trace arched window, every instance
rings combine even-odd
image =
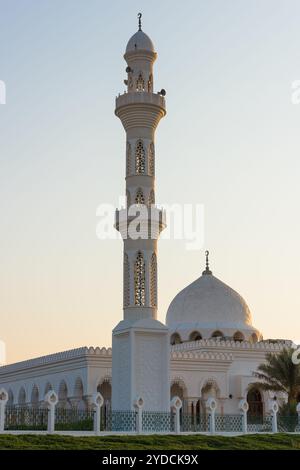
[[[138,306],[144,306],[145,304],[145,264],[143,256],[141,252],[138,252],[135,263],[134,272],[135,297],[135,305]]]
[[[81,378],[79,376],[76,380],[74,387],[74,397],[79,398],[77,399],[82,399],[83,397],[83,392],[84,394],[83,387],[83,383]]]
[[[35,405],[37,405],[39,402],[39,390],[37,386],[38,385],[34,385],[32,389],[31,398],[31,403]]]
[[[144,174],[145,172],[145,152],[143,142],[142,140],[138,140],[136,144],[135,153],[135,170],[136,174]]]
[[[150,292],[151,306],[155,307],[156,305],[157,307],[157,260],[156,255],[157,254],[153,253],[151,258],[150,275]]]
[[[195,331],[191,333],[189,337],[189,341],[198,341],[202,339],[202,335],[197,331]]]
[[[24,405],[25,403],[26,405],[26,393],[24,387],[21,387],[20,392],[19,390],[18,400],[18,404]]]
[[[152,206],[150,205],[155,204],[155,195],[154,190],[151,190],[149,196],[149,206]]]
[[[258,338],[256,334],[257,333],[253,333],[251,336],[251,340],[253,343],[257,343],[258,342]]]
[[[131,145],[128,141],[126,147],[126,174],[128,177],[131,173]]]
[[[224,336],[224,335],[221,331],[217,330],[213,332],[211,336],[211,338],[223,338]]]
[[[136,90],[139,91],[144,91],[145,87],[145,85],[142,73],[139,73],[138,78],[136,84]]]
[[[49,383],[51,382],[47,382],[44,390],[44,396],[51,390],[53,390],[53,388],[51,384]]]
[[[68,397],[68,389],[65,381],[63,380],[62,380],[59,385],[58,398],[60,402],[66,402]]]
[[[142,189],[140,188],[138,188],[136,193],[135,202],[137,204],[145,204],[145,200]]]
[[[251,424],[262,423],[263,413],[263,404],[262,397],[260,391],[256,388],[250,388],[247,395],[247,401],[249,406],[248,415],[248,420],[249,424]]]
[[[149,76],[149,77],[147,85],[148,91],[148,92],[152,92],[153,86],[153,77],[151,73]]]
[[[130,302],[130,276],[129,259],[127,253],[124,253],[123,268],[123,284],[124,288],[123,295],[123,303],[124,307],[125,307],[129,306]]]
[[[14,403],[14,397],[13,393],[11,389],[9,389],[8,394],[8,399],[7,406],[12,406]]]
[[[154,144],[155,143],[151,142],[149,148],[149,164],[148,162],[149,174],[152,176],[154,176],[155,170],[155,153]]]
[[[170,340],[170,344],[173,345],[182,343],[182,341],[180,335],[177,333],[173,333],[171,336]]]
[[[99,384],[97,388],[97,392],[100,392],[104,400],[104,404],[102,408],[102,414],[103,412],[102,418],[105,424],[109,418],[111,406],[111,401],[112,391],[110,379],[104,379],[101,384]]]
[[[186,404],[187,391],[186,386],[182,379],[175,379],[172,383],[170,389],[170,399],[174,398],[175,396],[180,398],[182,402],[182,407],[180,410],[180,419],[182,422],[182,414],[187,411],[186,408],[187,402]]]
[[[234,335],[233,337],[234,341],[238,341],[241,342],[245,340],[245,338],[243,334],[241,332],[237,331]]]

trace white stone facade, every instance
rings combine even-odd
[[[221,414],[234,414],[238,412],[238,404],[242,398],[246,398],[251,385],[255,380],[252,373],[264,359],[267,352],[277,353],[290,342],[270,343],[266,341],[256,343],[229,341],[222,341],[211,339],[184,343],[171,346],[170,359],[170,387],[168,393],[169,398],[179,396],[183,402],[183,411],[192,414],[198,415],[205,412],[204,403],[208,396],[215,396],[217,400],[217,412]],[[58,406],[85,408],[91,404],[92,398],[96,391],[100,391],[105,401],[105,407],[110,408],[112,395],[112,350],[104,348],[81,348],[0,367],[0,386],[6,389],[9,394],[9,404],[29,404],[35,406],[44,404],[44,395],[51,389],[57,393],[59,400]],[[165,384],[153,380],[153,386],[148,389],[140,388],[145,397],[153,393],[153,387],[157,387],[161,390]],[[268,413],[268,401],[276,394],[262,394],[262,410],[264,414]],[[136,370],[141,370],[140,364],[136,363]],[[152,374],[147,368],[143,373]],[[145,382],[141,376],[141,388]]]

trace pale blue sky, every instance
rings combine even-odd
[[[7,105],[0,105],[0,205],[1,209],[0,254],[0,338],[7,342],[8,362],[83,345],[110,345],[112,328],[122,317],[122,242],[96,240],[96,208],[102,202],[116,204],[124,191],[125,136],[120,123],[114,115],[114,97],[124,90],[125,63],[122,57],[129,37],[137,30],[137,11],[143,11],[143,29],[153,39],[158,55],[155,70],[155,88],[167,90],[167,117],[160,123],[156,138],[157,170],[157,201],[161,203],[203,203],[205,207],[205,248],[210,249],[213,273],[244,295],[252,311],[254,323],[268,337],[300,338],[300,302],[299,298],[300,260],[299,181],[300,105],[291,105],[291,82],[300,79],[300,2],[295,0],[126,1],[76,0],[0,0],[0,77],[7,85]],[[184,241],[164,241],[159,242],[159,317],[163,321],[168,305],[178,291],[199,276],[204,266],[204,251],[186,252]]]

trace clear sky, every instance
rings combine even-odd
[[[204,249],[210,249],[213,273],[239,292],[249,304],[255,325],[268,338],[300,338],[300,221],[299,217],[300,105],[291,104],[291,82],[300,79],[300,2],[296,0],[177,0],[110,2],[99,0],[0,0],[0,80],[6,81],[7,105],[0,105],[0,338],[6,342],[8,362],[85,345],[106,346],[111,345],[111,329],[122,317],[122,241],[99,241],[96,236],[96,209],[100,203],[118,204],[118,197],[124,193],[125,135],[120,122],[114,115],[114,97],[124,90],[125,63],[122,57],[128,40],[137,28],[136,13],[143,11],[143,30],[153,39],[158,55],[155,70],[155,88],[167,90],[167,117],[160,123],[156,136],[156,200],[161,203],[203,203],[205,208],[205,246],[200,251],[187,251],[185,241],[159,241],[159,319],[164,320],[168,305],[177,292],[198,277],[204,268]]]

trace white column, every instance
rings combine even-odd
[[[242,425],[243,429],[243,433],[247,433],[248,430],[247,425],[247,413],[249,409],[249,407],[248,403],[246,399],[242,399],[239,403],[239,410],[240,410],[242,414],[242,418],[243,422]]]
[[[94,431],[95,435],[100,435],[101,421],[101,409],[104,403],[104,399],[102,395],[98,392],[93,396],[92,402],[92,406],[93,405],[95,409],[94,420]]]
[[[172,398],[171,403],[171,412],[175,412],[175,433],[178,434],[180,433],[180,410],[182,407],[182,403],[181,399],[177,396],[176,396]]]
[[[58,402],[58,397],[54,390],[50,390],[45,396],[44,400],[46,403],[48,407],[48,421],[47,432],[49,433],[53,433],[55,429],[55,408]]]
[[[278,404],[274,399],[271,403],[271,407],[272,421],[272,431],[273,433],[277,433],[278,431],[277,419],[277,415],[279,408]]]
[[[5,422],[5,409],[8,399],[8,395],[7,391],[3,388],[1,388],[0,391],[0,433],[2,433],[4,432]]]
[[[142,414],[144,405],[144,401],[142,397],[137,397],[134,401],[134,407],[137,412],[136,431],[139,435],[141,433],[143,429],[142,420]]]
[[[210,418],[210,433],[213,434],[215,433],[215,414],[217,406],[217,403],[214,397],[209,397],[206,402],[206,408],[209,414]]]

